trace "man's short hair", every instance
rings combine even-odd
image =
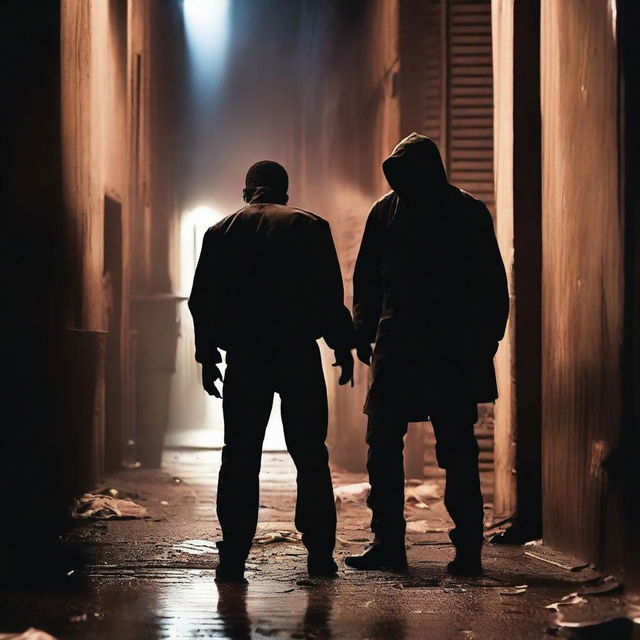
[[[260,187],[266,187],[277,193],[286,194],[288,190],[288,175],[284,167],[275,161],[263,160],[252,165],[249,169],[246,175],[245,184],[246,190],[254,190]]]

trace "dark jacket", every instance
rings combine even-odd
[[[329,224],[315,214],[283,205],[254,201],[206,231],[188,305],[194,319],[196,343],[196,360],[202,363],[217,362],[221,359],[216,349],[249,353],[288,349],[323,337],[331,349],[347,349],[353,346],[351,315],[344,305],[342,278]]]
[[[423,419],[426,409],[421,406],[442,395],[461,396],[480,402],[494,400],[497,396],[493,356],[504,333],[509,305],[506,275],[494,233],[491,215],[482,202],[449,184],[436,144],[426,137],[412,134],[400,142],[392,154],[383,164],[384,173],[393,190],[375,203],[369,215],[354,274],[354,313],[356,344],[375,342],[373,396],[368,403],[370,409],[386,402],[383,380],[375,380],[383,359],[388,359],[398,371],[387,375],[382,365],[382,378],[402,380],[399,370],[411,370],[411,379],[399,383],[407,388],[394,401],[411,404],[412,419]]]

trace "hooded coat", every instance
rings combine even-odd
[[[414,133],[399,143],[383,164],[383,170],[392,191],[375,203],[368,218],[354,273],[354,317],[356,344],[363,345],[374,342],[373,379],[365,407],[365,413],[391,412],[412,421],[426,420],[434,404],[463,400],[487,402],[498,398],[493,359],[499,340],[503,337],[509,308],[506,274],[494,233],[491,215],[483,203],[449,183],[437,146],[427,137]]]

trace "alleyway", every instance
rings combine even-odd
[[[214,506],[219,450],[166,450],[162,470],[123,470],[101,482],[99,488],[117,488],[121,496],[129,495],[150,511],[147,519],[71,524],[60,547],[62,564],[50,567],[50,581],[38,588],[26,587],[0,593],[0,632],[17,631],[34,625],[62,640],[82,639],[157,638],[438,638],[541,638],[555,618],[545,606],[583,588],[600,575],[588,567],[574,572],[524,555],[532,547],[485,546],[486,575],[480,579],[460,579],[447,576],[443,570],[452,553],[446,533],[448,522],[436,487],[430,486],[428,508],[406,507],[409,523],[408,550],[411,569],[407,576],[380,572],[364,575],[341,566],[339,579],[331,581],[309,580],[305,572],[305,556],[301,543],[293,538],[294,469],[286,453],[266,453],[263,462],[260,525],[248,568],[249,587],[215,585],[213,570],[217,561],[214,543],[218,533]],[[361,502],[340,502],[337,558],[361,548],[368,535],[368,511]],[[605,595],[585,595],[586,603],[562,607],[565,620],[604,620],[624,613],[634,603],[625,602],[619,590]],[[630,620],[617,620],[585,637],[608,638],[635,638]],[[335,487],[364,481],[364,476],[334,471]],[[570,559],[550,555],[541,547],[535,548],[537,554],[571,564]],[[485,501],[491,500],[490,489],[485,482]]]

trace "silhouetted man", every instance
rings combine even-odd
[[[491,402],[498,396],[492,360],[505,328],[509,305],[506,278],[490,215],[483,203],[449,184],[437,146],[430,138],[414,133],[400,142],[382,167],[392,191],[374,204],[367,222],[356,265],[354,279],[354,316],[358,357],[369,365],[374,341],[371,386],[364,409],[368,416],[368,466],[371,488],[368,504],[372,511],[373,546],[361,556],[347,557],[346,564],[359,569],[406,569],[404,502],[403,442],[408,422],[431,420],[436,438],[436,453],[439,466],[446,470],[445,504],[456,526],[449,535],[456,548],[456,558],[447,566],[450,573],[471,576],[482,572],[483,507],[478,468],[478,448],[473,428],[477,418],[477,402]]]
[[[287,206],[288,175],[282,166],[269,160],[254,164],[247,173],[243,199],[249,204],[206,231],[189,302],[194,321],[196,338],[196,360],[203,364],[203,386],[210,395],[221,397],[214,383],[222,377],[217,365],[221,360],[219,349],[225,350],[227,367],[223,388],[225,439],[217,495],[217,510],[224,540],[218,543],[220,558],[216,579],[223,581],[244,581],[244,565],[256,530],[262,445],[275,393],[279,394],[286,443],[297,469],[298,492],[295,522],[309,553],[308,570],[313,575],[334,575],[337,568],[332,556],[335,540],[336,515],[325,440],[327,431],[327,397],[317,340],[321,336],[336,354],[336,365],[342,368],[340,385],[353,380],[353,331],[350,313],[344,306],[342,276],[328,223],[317,215]]]

